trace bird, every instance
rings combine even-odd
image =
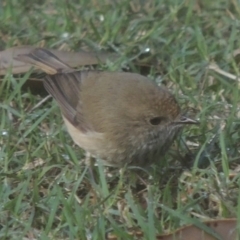
[[[62,116],[68,132],[75,143],[94,158],[101,160],[104,165],[122,168],[126,165],[131,166],[145,167],[157,162],[161,161],[165,154],[185,125],[196,124],[197,121],[188,117],[182,112],[180,107],[173,94],[165,86],[160,86],[155,82],[144,76],[137,73],[123,72],[113,72],[93,70],[77,70],[72,68],[62,61],[47,49],[39,48],[35,48],[31,53],[18,55],[17,59],[24,62],[29,63],[46,73],[44,80],[44,86],[49,94],[55,99],[60,108]]]

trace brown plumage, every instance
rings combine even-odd
[[[106,165],[121,166],[128,164],[140,166],[151,164],[156,161],[160,161],[172,143],[184,124],[196,123],[196,122],[181,115],[180,108],[173,95],[164,87],[159,87],[152,81],[145,77],[135,73],[113,72],[89,71],[77,71],[71,68],[62,62],[50,52],[39,48],[26,55],[19,55],[18,59],[25,62],[33,64],[49,74],[44,81],[44,85],[46,89],[56,100],[60,107],[68,131],[75,143],[95,157],[103,160]]]

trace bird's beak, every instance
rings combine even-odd
[[[199,122],[190,118],[183,116],[181,116],[180,119],[174,122],[176,124],[199,124]]]

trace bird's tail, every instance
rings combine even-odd
[[[17,60],[25,62],[33,65],[34,66],[51,75],[59,73],[67,72],[71,72],[72,71],[71,67],[66,64],[63,62],[57,57],[49,51],[45,49],[41,48],[37,48],[28,54],[21,54],[16,57]]]

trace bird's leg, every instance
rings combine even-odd
[[[88,152],[86,152],[85,161],[85,163],[88,168],[89,176],[91,178],[89,178],[93,185],[96,186],[96,171],[94,171],[94,168],[95,158],[91,156],[92,155]]]

